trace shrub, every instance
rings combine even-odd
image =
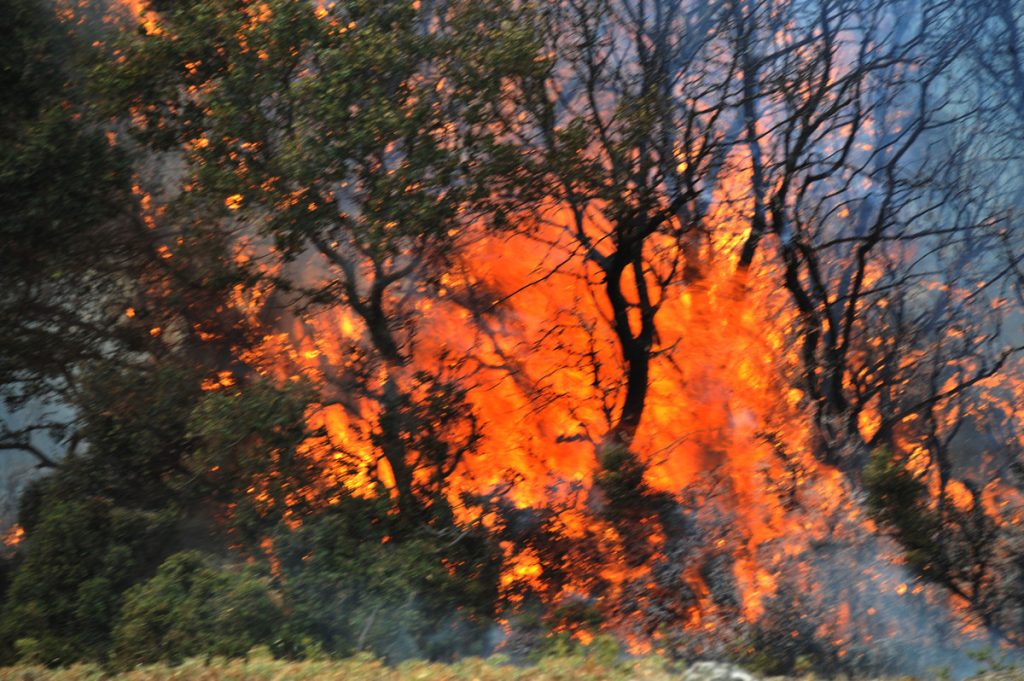
[[[388,513],[389,500],[344,498],[315,517],[308,518],[300,528],[280,534],[274,544],[281,566],[284,596],[294,614],[289,635],[295,649],[285,653],[302,657],[314,642],[329,654],[342,655],[368,650],[391,661],[420,657],[437,659],[486,652],[489,645],[487,633],[493,625],[500,560],[488,541],[456,526],[435,525],[402,530],[395,515]]]
[[[282,620],[282,614],[267,580],[246,569],[239,570],[215,566],[210,559],[197,552],[184,552],[172,556],[162,564],[153,578],[130,589],[125,596],[125,602],[114,631],[114,659],[119,667],[161,661],[178,662],[188,657],[205,656],[241,657],[255,645],[272,643],[276,629]]]
[[[12,655],[16,640],[32,640],[32,658],[47,664],[67,663],[78,660],[102,658],[109,644],[112,622],[120,606],[121,595],[139,576],[150,573],[173,530],[174,517],[170,514],[117,508],[101,498],[60,502],[53,500],[42,510],[25,543],[23,554],[9,590],[0,623],[0,635],[8,658]]]

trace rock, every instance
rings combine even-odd
[[[735,665],[712,662],[697,662],[686,669],[682,677],[682,681],[758,681],[758,678]]]

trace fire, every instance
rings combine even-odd
[[[224,388],[228,388],[235,385],[235,379],[231,371],[219,371],[216,376],[205,379],[201,385],[203,391],[210,391]]]
[[[564,583],[556,583],[536,550],[504,541],[506,568],[499,584],[514,607],[531,589],[556,602],[595,596],[603,604],[657,598],[685,590],[690,598],[672,615],[690,631],[711,630],[734,613],[752,624],[769,615],[774,599],[791,579],[812,599],[828,604],[830,588],[852,597],[880,593],[906,601],[940,600],[896,571],[848,564],[849,574],[862,570],[863,584],[827,584],[822,576],[835,567],[813,559],[819,545],[864,546],[875,530],[845,474],[815,458],[810,394],[801,387],[797,328],[801,322],[782,284],[784,273],[768,242],[749,268],[738,266],[754,210],[750,153],[736,150],[711,200],[709,237],[685,252],[679,240],[655,233],[644,245],[642,268],[624,273],[624,296],[633,304],[640,296],[639,276],[669,282],[658,290],[657,327],[642,418],[627,447],[642,462],[641,484],[648,498],[668,498],[689,511],[701,540],[683,569],[659,582],[656,567],[671,560],[672,537],[650,515],[626,530],[601,514],[610,502],[598,479],[625,390],[625,360],[610,321],[615,313],[601,291],[604,273],[580,254],[570,206],[542,205],[541,218],[501,235],[472,222],[448,232],[455,244],[435,282],[414,281],[389,301],[412,321],[401,362],[376,359],[366,318],[343,305],[285,313],[255,347],[237,358],[254,372],[282,383],[304,378],[320,392],[305,416],[312,434],[299,452],[324,462],[324,483],[339,484],[355,495],[402,495],[402,485],[440,486],[461,520],[500,529],[501,518],[486,503],[498,497],[520,511],[541,513],[567,545]],[[453,385],[463,391],[467,411],[449,414],[441,425],[459,456],[442,481],[427,467],[404,466],[379,445],[379,423],[388,416],[384,395],[393,390],[425,402]],[[937,492],[939,481],[913,413],[886,425],[877,396],[854,419],[858,436],[868,443],[887,425],[907,466]],[[318,287],[331,284],[326,265],[312,255],[285,264],[267,244],[241,238],[235,260]],[[884,634],[880,607],[851,600],[837,604],[831,625],[820,624],[817,634],[842,649],[858,632],[865,641]],[[990,486],[978,494],[954,479],[941,491],[958,510],[971,511],[980,502],[991,514],[1013,491]],[[250,319],[273,315],[274,284],[238,285],[231,303]],[[315,213],[328,207],[301,187],[276,202],[274,210]],[[585,215],[584,234],[598,244],[610,229],[598,204]],[[237,216],[259,201],[255,191],[225,196],[222,206]],[[269,5],[247,5],[248,32],[273,18]],[[236,375],[224,370],[203,382],[205,391],[233,388]],[[160,215],[150,195],[135,187],[149,228]],[[125,0],[148,34],[159,31],[137,0]],[[426,446],[409,437],[402,455],[424,459]],[[627,316],[633,333],[642,326],[639,305],[631,304]],[[607,626],[630,629],[629,615],[612,614]],[[192,153],[208,148],[212,141],[201,135],[187,145]],[[1020,402],[1003,397],[1007,413],[1024,417]],[[314,14],[330,22],[333,4],[320,2]],[[631,638],[633,649],[644,650],[656,636],[647,630],[647,639]],[[600,545],[595,557],[573,549],[586,541]],[[867,267],[866,285],[880,282],[882,272]],[[888,546],[884,564],[898,565],[897,552]],[[870,339],[864,352],[878,352],[882,339]],[[691,162],[680,157],[675,171],[686,174]],[[842,205],[835,215],[850,220],[851,206]],[[593,633],[574,629],[573,635],[584,642]],[[271,195],[277,177],[259,187]],[[194,74],[201,64],[189,61],[184,68]]]
[[[464,458],[448,484],[447,493],[466,521],[476,519],[478,509],[457,502],[463,493],[479,495],[501,489],[518,509],[560,505],[559,521],[566,537],[600,536],[614,557],[627,551],[624,538],[587,512],[588,492],[594,485],[595,458],[617,398],[607,387],[620,361],[603,302],[592,294],[595,275],[584,263],[565,264],[568,243],[556,209],[542,231],[501,237],[467,229],[460,253],[436,298],[425,296],[416,304],[419,330],[410,366],[442,370],[467,388],[467,397],[484,433],[478,447]],[[746,274],[736,274],[736,249],[744,236],[742,222],[722,212],[725,227],[700,256],[705,276],[693,283],[667,290],[660,317],[659,353],[651,371],[648,405],[633,448],[647,464],[644,480],[653,490],[676,496],[692,485],[715,477],[721,503],[739,516],[739,532],[718,542],[719,550],[729,553],[745,616],[756,621],[776,587],[777,560],[800,554],[809,542],[830,532],[818,509],[792,513],[780,497],[814,486],[818,505],[833,512],[850,505],[838,473],[823,469],[806,454],[808,434],[803,393],[791,386],[795,363],[787,332],[793,321],[766,262]],[[271,335],[246,361],[280,381],[297,372],[317,384],[348,371],[367,330],[361,319],[338,307],[297,319],[289,333]],[[357,493],[369,493],[376,484],[395,493],[395,472],[372,444],[371,430],[380,406],[364,397],[350,404],[320,404],[310,411],[310,427],[327,433],[305,446],[337,461],[336,476]],[[508,593],[544,584],[545,574],[536,557],[507,545],[508,569],[501,583]],[[613,562],[597,569],[614,593],[643,581],[648,565],[629,567]],[[714,608],[698,570],[684,578],[707,608]],[[389,380],[409,381],[409,371],[388,369],[375,378],[378,389]],[[652,531],[648,544],[656,555],[665,539]]]
[[[156,35],[160,33],[158,18],[155,12],[150,9],[146,0],[119,0],[125,10],[129,15],[130,19],[135,20],[145,33],[149,35]]]
[[[765,257],[743,272],[735,266],[746,229],[743,214],[742,176],[722,188],[716,236],[697,253],[701,275],[664,292],[646,410],[631,448],[644,462],[643,482],[653,491],[683,501],[699,489],[691,505],[710,528],[727,524],[731,529],[711,538],[673,588],[657,585],[650,572],[668,549],[667,538],[652,524],[641,543],[651,558],[631,565],[637,543],[594,512],[599,454],[620,394],[615,382],[622,363],[608,323],[607,303],[594,293],[597,274],[587,263],[566,256],[573,249],[557,207],[543,226],[502,237],[472,226],[459,234],[459,247],[433,296],[423,290],[414,302],[417,331],[407,366],[368,365],[371,393],[396,382],[415,394],[417,371],[435,372],[463,388],[482,433],[445,482],[445,491],[463,522],[475,522],[485,510],[462,499],[499,494],[523,511],[558,508],[553,524],[566,542],[598,542],[602,557],[581,556],[568,568],[569,582],[552,591],[543,561],[530,549],[504,542],[506,568],[500,586],[512,608],[533,590],[557,603],[590,593],[599,581],[604,604],[652,597],[662,589],[685,589],[694,595],[682,621],[687,628],[712,631],[731,615],[704,571],[721,556],[737,592],[739,614],[750,623],[761,619],[786,578],[801,580],[809,594],[828,603],[829,597],[806,563],[818,543],[861,541],[875,532],[842,474],[813,458],[806,394],[794,385],[799,363],[791,333],[797,320],[778,284],[777,264]],[[337,391],[349,373],[363,369],[369,331],[361,318],[343,306],[311,311],[287,322],[241,359],[258,372],[281,382],[301,377],[321,388],[322,400],[308,409],[311,436],[301,451],[325,462],[324,475],[357,495],[400,494],[399,473],[373,442],[383,406],[371,397]],[[832,628],[818,632],[845,643],[859,627],[866,640],[885,633],[877,607],[841,605]],[[885,590],[900,597],[937,598],[877,573],[852,589],[860,593]],[[270,291],[239,289],[236,304],[254,317],[273,296]],[[626,615],[609,617],[604,626],[629,633],[632,624]],[[625,633],[631,650],[650,650],[651,638]],[[878,428],[878,417],[868,411],[859,424],[866,438]],[[257,261],[258,243],[241,246],[238,258]],[[302,278],[322,277],[316,265],[306,264]],[[465,425],[449,424],[456,437],[469,438]],[[413,472],[418,484],[432,484],[423,470]],[[676,247],[668,242],[651,246],[656,251]],[[966,492],[953,487],[959,505]],[[220,378],[207,389],[230,384]],[[592,633],[572,630],[577,640]]]
[[[23,541],[25,534],[24,529],[18,524],[14,524],[9,528],[0,541],[5,548],[12,549],[18,546]]]

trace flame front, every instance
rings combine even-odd
[[[417,302],[417,337],[411,369],[446,372],[467,388],[468,399],[483,428],[483,439],[449,479],[446,493],[466,523],[480,519],[481,507],[464,504],[463,494],[479,497],[500,492],[522,509],[557,507],[560,532],[567,538],[603,542],[601,565],[578,562],[579,579],[550,594],[541,564],[531,550],[506,542],[507,569],[501,583],[513,603],[523,591],[542,591],[557,600],[589,594],[594,573],[608,584],[601,600],[612,603],[629,583],[653,587],[646,563],[635,565],[625,554],[631,550],[612,524],[595,514],[592,490],[597,457],[619,397],[622,361],[607,321],[606,305],[595,292],[597,274],[567,255],[573,249],[556,209],[546,227],[504,237],[470,229],[463,237],[455,266],[444,276],[437,296],[423,295]],[[725,515],[729,529],[701,537],[711,555],[727,554],[743,617],[755,622],[777,587],[779,573],[819,542],[868,527],[839,472],[823,466],[810,455],[806,397],[794,385],[797,360],[791,335],[794,319],[771,262],[759,261],[745,273],[735,267],[746,232],[742,202],[721,200],[720,230],[699,254],[702,276],[668,290],[659,319],[659,340],[643,422],[632,447],[646,462],[645,483],[682,500],[694,487],[705,490],[700,502],[717,515],[708,524],[721,526]],[[328,377],[344,376],[366,334],[362,321],[346,309],[334,308],[295,321],[287,333],[271,335],[248,360],[261,371],[282,380],[300,375],[323,387],[325,403],[310,409],[310,425],[328,434],[307,444],[319,456],[338,459],[337,478],[357,493],[372,494],[375,486],[394,487],[394,473],[368,436],[380,407],[371,400],[332,400]],[[684,625],[714,628],[716,606],[697,564],[679,578],[699,596]],[[652,526],[646,539],[653,556],[661,555],[665,538]],[[649,650],[653,642],[633,636],[634,650]],[[630,622],[611,619],[607,626],[629,630]],[[840,516],[849,526],[834,526]]]

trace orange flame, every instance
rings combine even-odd
[[[11,549],[16,548],[23,540],[25,536],[25,530],[18,524],[11,526],[0,541],[6,548]]]

